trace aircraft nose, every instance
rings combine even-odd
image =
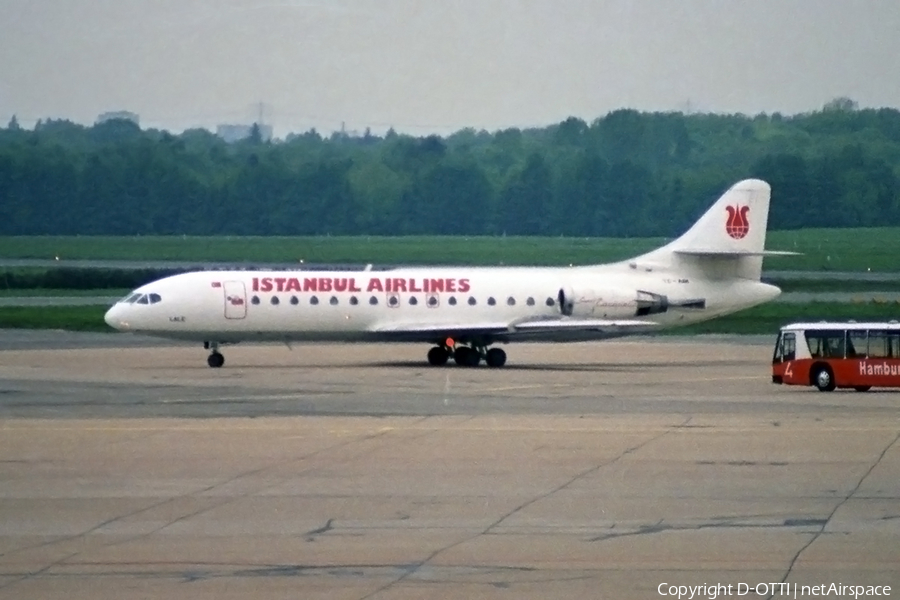
[[[114,329],[121,330],[127,329],[127,325],[123,321],[121,317],[121,306],[117,304],[109,309],[105,314],[104,319],[107,324]]]

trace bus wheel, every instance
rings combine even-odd
[[[826,392],[834,391],[835,387],[834,377],[831,368],[826,365],[823,365],[818,367],[814,370],[812,380],[819,391]]]
[[[870,390],[872,386],[865,385],[863,386],[855,386],[854,389],[858,392],[866,392]]]

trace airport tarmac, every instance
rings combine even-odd
[[[771,339],[726,337],[633,339],[592,344],[507,346],[509,365],[501,370],[427,367],[419,345],[226,346],[226,367],[209,370],[202,348],[120,335],[0,331],[0,598],[378,598],[654,598],[682,586],[732,584],[732,596],[749,586],[747,597],[780,597],[773,583],[812,585],[900,586],[900,393],[817,392],[770,384]]]

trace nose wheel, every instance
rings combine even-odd
[[[221,368],[224,364],[224,356],[218,351],[219,343],[217,342],[210,342],[208,341],[203,344],[204,348],[211,351],[207,360],[209,367],[214,368]]]
[[[221,368],[224,364],[224,356],[217,351],[214,351],[209,355],[207,360],[209,367],[216,368]]]

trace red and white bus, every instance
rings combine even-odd
[[[777,340],[773,357],[772,376],[773,383],[794,385],[815,386],[821,391],[832,391],[836,388],[851,388],[863,392],[873,387],[900,387],[900,323],[849,323],[820,322],[816,323],[797,323],[782,327]]]

